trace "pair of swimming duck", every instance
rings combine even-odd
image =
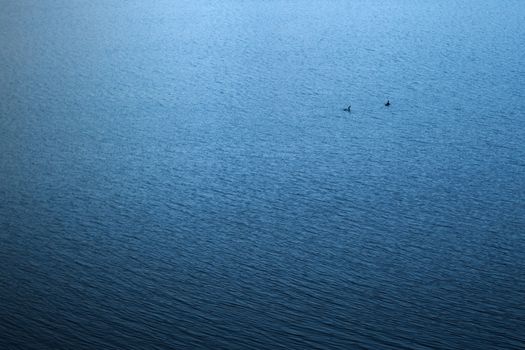
[[[348,107],[343,110],[349,112],[351,111],[351,105],[348,106]],[[391,105],[390,101],[388,99],[386,103],[383,104],[388,107],[389,106]]]

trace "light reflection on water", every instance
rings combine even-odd
[[[209,349],[402,349],[515,349],[525,346],[525,318],[523,307],[525,247],[524,124],[523,5],[520,1],[479,2],[331,1],[128,2],[114,1],[24,1],[5,1],[0,16],[0,94],[0,198],[0,264],[0,346],[4,348]],[[351,102],[352,113],[341,110]]]

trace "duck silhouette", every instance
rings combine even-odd
[[[351,105],[350,105],[346,108],[344,108],[344,111],[349,112],[351,112]]]
[[[388,107],[389,106],[391,105],[390,101],[388,99],[387,101],[384,105]]]

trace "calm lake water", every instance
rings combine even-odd
[[[486,1],[332,0],[121,1],[114,0],[0,0],[0,349],[525,349],[525,2],[520,0]],[[341,110],[351,102],[352,113]]]

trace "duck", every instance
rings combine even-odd
[[[344,108],[344,111],[349,112],[351,112],[351,105],[350,105],[346,108]]]
[[[388,99],[387,101],[384,105],[388,107],[389,106],[391,105],[390,101]]]

